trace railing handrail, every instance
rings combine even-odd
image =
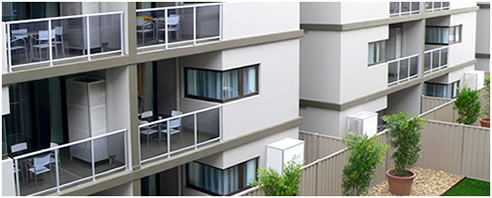
[[[51,17],[35,19],[30,19],[13,21],[3,22],[5,24],[12,24],[27,23],[44,21],[55,20],[67,19],[74,18],[81,18],[91,16],[111,15],[118,14],[123,14],[123,11],[115,11],[113,12],[95,13],[88,14],[72,15],[67,16]]]
[[[424,54],[439,50],[446,49],[444,48],[449,48],[449,46],[442,46],[444,47],[440,47],[425,51],[424,50]]]
[[[404,57],[398,58],[387,62],[387,64],[388,64],[402,60],[407,59],[414,58],[412,57],[417,57],[419,56],[418,52],[417,54],[411,55]]]
[[[12,159],[16,160],[20,160],[19,159],[28,157],[36,155],[43,153],[52,151],[63,148],[67,147],[81,143],[97,139],[104,137],[109,136],[120,133],[122,133],[127,131],[127,129],[121,129],[108,133],[103,134],[96,136],[91,137],[79,140],[65,144],[36,151],[18,156],[16,156]]]
[[[224,4],[222,3],[205,3],[203,4],[199,4],[187,5],[179,6],[163,7],[153,8],[137,9],[136,11],[137,13],[140,12],[157,11],[169,9],[175,9],[188,8],[199,7],[203,7],[219,5]]]
[[[166,122],[172,120],[177,119],[188,116],[200,113],[218,108],[222,107],[224,105],[220,104],[214,106],[205,108],[190,112],[175,116],[169,117],[167,118],[154,121],[148,123],[142,124],[138,126],[140,128],[148,126],[157,124],[162,122]]]

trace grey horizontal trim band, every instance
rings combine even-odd
[[[99,179],[93,182],[88,182],[64,190],[58,193],[54,193],[49,195],[82,196],[89,195],[140,179],[166,170],[213,154],[231,149],[266,137],[300,126],[302,120],[301,116],[291,120],[274,126],[239,136],[223,142],[212,143],[208,145],[202,146],[197,150],[194,150],[180,154],[173,155],[172,158],[167,158],[155,161],[143,166],[136,170],[119,172]]]
[[[411,80],[398,85],[392,86],[385,89],[366,96],[361,97],[347,102],[343,104],[338,104],[319,101],[310,100],[304,99],[300,99],[300,106],[302,107],[306,106],[318,108],[338,111],[342,111],[355,106],[366,103],[399,91],[419,84],[429,80],[446,74],[452,72],[456,71],[476,63],[476,59],[454,66],[429,74],[428,74],[423,77]]]
[[[490,8],[490,4],[488,3],[477,3],[481,10],[482,9],[489,9]]]
[[[326,31],[347,31],[380,26],[392,24],[396,23],[400,23],[424,19],[449,15],[456,14],[464,13],[477,11],[479,9],[478,5],[473,7],[454,9],[450,10],[446,10],[433,12],[425,12],[420,14],[410,15],[409,16],[391,17],[382,19],[378,19],[366,21],[341,24],[301,24],[301,28],[305,30]]]
[[[475,56],[475,58],[479,58],[490,59],[490,53],[476,53]]]
[[[106,69],[152,61],[203,53],[215,51],[256,45],[299,38],[303,36],[303,30],[296,30],[286,32],[276,33],[265,35],[248,37],[244,38],[227,40],[202,44],[195,46],[164,50],[156,52],[134,55],[103,58],[90,61],[83,61],[57,65],[56,66],[28,69],[11,73],[3,74],[2,85],[4,86],[10,84],[60,76],[92,71]]]

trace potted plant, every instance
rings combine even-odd
[[[263,191],[266,196],[299,196],[299,186],[302,174],[302,168],[301,164],[296,163],[294,159],[285,164],[282,172],[284,173],[280,176],[276,171],[270,168],[266,169],[260,169],[258,172],[258,181],[253,182],[253,186],[259,187],[259,190]]]
[[[395,195],[409,195],[411,191],[411,187],[414,179],[416,177],[416,173],[410,170],[415,164],[420,157],[421,147],[421,137],[419,132],[423,127],[425,120],[417,116],[411,117],[411,113],[403,112],[397,114],[387,115],[383,117],[387,124],[387,129],[389,129],[390,143],[395,150],[391,157],[394,161],[394,168],[386,170],[386,173],[388,180],[390,192]]]
[[[483,96],[485,100],[485,104],[483,105],[482,114],[483,116],[480,120],[480,124],[483,128],[484,127],[490,128],[490,76],[485,76],[485,82],[484,80],[485,88],[485,92],[483,95]]]
[[[480,99],[478,90],[472,90],[466,87],[460,90],[460,94],[456,97],[453,108],[455,110],[457,110],[458,116],[458,117],[456,121],[458,123],[470,125],[474,124],[478,119],[480,115],[481,106],[480,101]]]
[[[350,134],[344,137],[343,142],[348,148],[350,152],[348,163],[344,166],[342,178],[342,183],[343,195],[350,196],[356,196],[367,195],[370,184],[375,174],[375,170],[380,163],[384,160],[385,154],[388,146],[377,142],[377,135],[370,138],[366,135],[361,136],[356,133],[354,135]]]

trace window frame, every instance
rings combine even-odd
[[[425,36],[427,39],[427,28],[433,28],[448,29],[448,34],[447,43],[439,43],[429,42],[425,41],[425,44],[432,45],[445,45],[443,46],[450,45],[460,43],[462,42],[462,33],[463,25],[461,24],[459,25],[449,26],[445,26],[433,25],[425,26],[426,30],[426,36]],[[453,40],[450,40],[452,30],[453,28]],[[455,35],[459,35],[458,40],[456,38],[458,37]]]
[[[373,41],[368,43],[367,47],[368,51],[367,56],[368,54],[368,67],[380,64],[386,62],[386,40],[379,40],[377,41]],[[369,63],[369,47],[372,43],[373,44],[375,45],[374,49],[375,51],[374,56],[374,63]],[[378,59],[381,55],[378,53],[381,46],[384,46],[383,54],[383,58],[382,59],[378,61]],[[380,46],[380,48],[376,47],[379,46]]]
[[[224,103],[248,97],[255,95],[259,95],[259,82],[260,84],[259,76],[259,72],[260,64],[252,64],[254,65],[249,65],[231,69],[225,70],[219,70],[200,68],[188,67],[184,67],[184,96],[187,98],[197,99],[202,100],[221,103]],[[238,96],[226,99],[218,99],[192,95],[188,94],[188,70],[193,70],[211,72],[216,72],[222,75],[226,72],[237,70],[238,72]],[[244,85],[243,72],[246,68],[256,67],[255,71],[256,87],[255,86],[256,91],[244,95]],[[221,92],[223,92],[224,87],[222,83],[221,85],[222,89]],[[223,80],[220,81],[223,83]]]
[[[236,191],[226,194],[223,195],[213,192],[207,190],[189,183],[188,176],[188,168],[189,164],[188,162],[185,166],[186,174],[186,187],[214,196],[230,196],[242,191],[252,188],[253,186],[249,185],[249,186],[245,186],[246,184],[242,183],[243,181],[245,177],[245,172],[241,171],[239,171],[238,180],[239,186],[242,186],[241,183],[246,187],[240,188]],[[198,161],[191,161],[198,164],[199,164],[203,166],[207,166],[221,171],[225,171],[232,168],[237,167],[241,170],[246,167],[247,163],[253,160],[255,160],[256,164],[255,174],[255,178],[256,182],[258,180],[258,176],[259,162],[259,157],[255,157],[237,164],[224,169],[221,169]]]

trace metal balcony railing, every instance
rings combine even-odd
[[[390,17],[400,16],[417,14],[421,13],[421,7],[420,2],[390,2]]]
[[[449,46],[446,46],[442,47],[430,50],[424,52],[424,75],[428,74],[447,67],[448,65],[448,60]]]
[[[181,6],[158,8],[140,9],[136,11],[137,19],[136,27],[137,35],[138,49],[157,48],[162,47],[166,49],[185,46],[192,46],[208,41],[221,40],[222,36],[222,3],[211,3],[209,4],[201,4]]]
[[[397,84],[401,84],[399,83],[415,78],[419,76],[418,67],[418,62],[419,56],[420,55],[417,54],[409,56],[401,58],[400,58],[387,62],[388,66],[388,84],[389,86]]]
[[[187,150],[193,149],[197,150],[199,146],[213,142],[222,140],[222,105],[219,105],[195,111],[143,124],[138,126],[139,130],[140,164],[145,163],[157,159],[166,157],[170,158],[172,154],[178,153]],[[158,140],[154,139],[158,136]]]
[[[425,2],[425,11],[428,12],[444,10],[448,10],[450,8],[449,4],[451,3],[449,2]]]
[[[16,195],[20,196],[31,195],[40,195],[51,192],[59,192],[63,188],[80,184],[81,182],[90,180],[94,181],[103,176],[119,170],[124,170],[128,168],[127,157],[127,129],[123,129],[76,141],[61,145],[52,144],[50,148],[37,151],[14,157],[15,183],[16,191]]]
[[[10,72],[17,68],[36,65],[47,66],[53,66],[54,62],[59,61],[81,58],[87,58],[88,61],[95,56],[103,55],[113,53],[120,53],[124,56],[123,27],[123,12],[110,12],[104,13],[77,15],[47,18],[13,21],[2,23],[5,27],[6,31],[4,36],[7,49],[7,70]]]

